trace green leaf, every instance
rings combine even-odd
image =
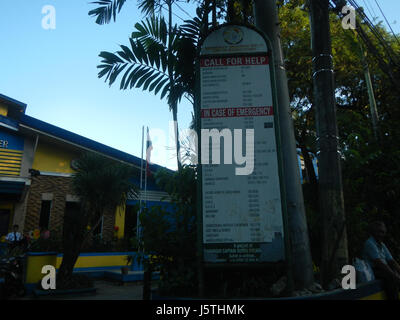
[[[150,86],[149,89],[150,92],[153,91],[154,88],[158,85],[161,80],[165,78],[165,75],[162,75],[154,81],[153,82]]]
[[[163,99],[169,90],[169,87],[173,85],[172,84],[168,84],[170,85],[165,86],[161,94],[161,99]]]
[[[117,66],[112,70],[110,75],[109,82],[110,87],[113,84],[120,73],[120,72],[124,70],[127,65],[126,62],[125,64]]]
[[[125,90],[127,88],[128,84],[128,82],[125,82],[127,77],[130,73],[132,69],[135,65],[131,65],[126,71],[122,78],[120,86],[120,90],[124,89]]]
[[[141,87],[144,82],[153,74],[153,70],[147,70],[145,74],[141,77],[139,81],[137,82],[136,87],[137,88]]]
[[[131,79],[130,86],[131,90],[135,85],[135,84],[146,71],[146,70],[143,66],[139,66],[134,72]]]
[[[143,86],[143,90],[146,91],[148,88],[151,82],[159,76],[159,73],[156,73],[153,75],[148,79],[146,81]]]
[[[103,51],[98,55],[104,59],[102,62],[108,63],[111,64],[117,63],[121,63],[125,62],[116,55],[116,54],[108,52]]]
[[[101,0],[103,1],[99,1],[91,2],[91,4],[96,4],[101,5],[97,8],[89,11],[89,16],[93,16],[98,18],[96,18],[96,23],[99,24],[105,24],[110,22],[112,17],[115,23],[116,19],[116,14],[119,13],[126,0]]]
[[[127,60],[131,62],[136,62],[135,56],[134,56],[132,52],[127,46],[121,45],[120,47],[122,48],[124,52],[127,57]]]
[[[168,79],[166,79],[162,81],[156,86],[155,91],[155,95],[157,95],[157,94],[160,90],[162,87],[163,86],[170,80]]]

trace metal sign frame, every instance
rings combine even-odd
[[[195,123],[199,138],[198,149],[197,182],[197,243],[199,292],[204,292],[204,277],[203,268],[261,268],[271,265],[271,262],[228,263],[204,263],[203,232],[203,201],[202,178],[201,151],[201,114],[201,95],[200,72],[200,58],[208,57],[205,55],[200,55],[201,48],[205,40],[214,32],[222,28],[229,26],[236,26],[250,29],[258,33],[264,40],[268,50],[266,53],[269,59],[272,99],[274,114],[274,124],[276,144],[276,151],[278,167],[278,175],[280,183],[280,190],[284,239],[284,248],[286,263],[291,270],[290,247],[286,198],[282,159],[282,155],[281,140],[279,122],[279,111],[277,95],[277,89],[275,77],[275,60],[273,54],[271,41],[259,30],[253,26],[245,24],[231,23],[227,23],[214,28],[210,29],[206,37],[199,42],[196,58],[196,62],[195,115]],[[260,53],[254,53],[248,52],[246,53],[240,53],[240,56],[252,55],[253,56]],[[239,54],[221,54],[220,57],[236,56]],[[290,271],[288,275],[291,279]]]

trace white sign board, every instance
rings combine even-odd
[[[217,129],[221,133],[225,133],[218,144],[210,138],[210,148],[204,148],[204,138],[202,134],[202,153],[209,154],[208,165],[202,160],[202,194],[203,240],[204,258],[206,262],[228,263],[278,261],[284,259],[282,203],[281,198],[274,113],[268,49],[264,38],[257,32],[247,27],[230,25],[218,29],[210,34],[203,43],[200,56],[201,126],[202,131]],[[247,163],[237,163],[237,154],[244,156],[249,148],[254,150],[254,155],[247,159]],[[213,163],[213,156],[219,150],[219,163]],[[247,171],[242,169],[247,166]]]

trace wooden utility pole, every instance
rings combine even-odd
[[[290,248],[290,256],[292,263],[291,267],[293,276],[295,289],[301,289],[306,288],[312,285],[314,281],[312,260],[309,242],[302,189],[301,185],[297,155],[293,121],[291,114],[289,93],[287,80],[280,40],[280,34],[279,23],[276,0],[254,0],[255,20],[255,25],[263,32],[267,35],[271,42],[275,65],[273,67],[275,71],[278,100],[279,120],[281,139],[284,180],[286,195]]]
[[[310,16],[312,39],[313,67],[314,100],[319,152],[318,154],[319,197],[320,213],[322,217],[322,263],[321,267],[322,285],[326,288],[331,281],[341,273],[342,267],[348,263],[347,241],[341,171],[336,113],[333,62],[330,33],[329,16],[329,0],[310,0]]]

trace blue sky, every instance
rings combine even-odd
[[[153,94],[136,89],[123,91],[119,90],[118,81],[111,88],[101,79],[97,78],[100,51],[117,51],[119,44],[127,44],[135,23],[142,19],[135,0],[128,1],[117,18],[117,22],[99,26],[88,15],[88,11],[95,7],[90,1],[72,0],[16,0],[10,1],[0,0],[0,93],[28,104],[26,113],[29,115],[139,157],[141,153],[141,133],[143,125],[166,132],[166,142],[155,134],[152,138],[154,147],[152,155],[153,162],[176,169],[176,160],[172,154],[166,154],[169,122],[173,119],[166,102]],[[398,16],[400,9],[400,0],[378,0],[379,3],[395,31],[400,34],[400,20]],[[56,10],[56,28],[52,30],[42,29],[42,8],[46,5],[52,5]],[[180,128],[188,128],[191,120],[192,105],[184,99],[179,106],[178,117]],[[380,18],[380,12],[374,0],[357,0],[360,5],[368,5]],[[190,17],[179,8],[175,8],[176,15],[185,19]],[[179,4],[191,15],[195,8],[184,3]],[[179,24],[180,19],[175,17]]]

